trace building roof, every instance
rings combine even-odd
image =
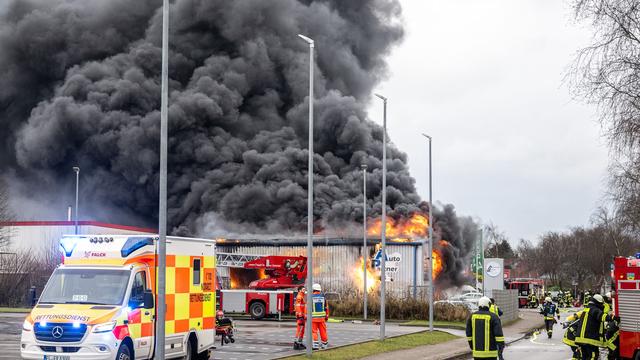
[[[40,226],[74,226],[77,224],[73,221],[10,221],[6,222],[0,222],[0,227],[17,227]],[[115,229],[133,231],[133,232],[156,233],[158,230],[147,228],[139,227],[115,224],[93,221],[78,221],[78,226],[92,226]]]

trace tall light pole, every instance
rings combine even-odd
[[[434,291],[433,280],[433,213],[432,184],[432,137],[423,133],[422,135],[428,139],[429,161],[429,227],[428,250],[429,261],[428,272],[428,279],[429,285],[428,289],[429,311],[429,330],[433,332],[433,295]]]
[[[157,359],[165,359],[165,353],[166,284],[166,243],[167,221],[167,167],[168,145],[168,94],[169,36],[169,0],[163,0],[162,49],[161,108],[160,158],[159,189],[159,222],[158,227],[159,231],[157,265],[157,288],[156,311],[155,357]]]
[[[362,163],[361,167],[363,172],[363,295],[364,299],[363,310],[363,316],[364,320],[367,320],[367,299],[368,295],[367,288],[367,261],[368,257],[367,248],[367,203],[366,180],[366,175],[367,165]]]
[[[311,357],[312,351],[312,326],[313,300],[312,296],[313,278],[313,207],[313,163],[314,150],[313,127],[314,121],[313,116],[314,82],[314,40],[301,34],[297,34],[309,45],[309,115],[308,124],[309,128],[308,151],[308,204],[307,215],[308,219],[307,224],[307,303],[306,342],[306,354]]]
[[[383,100],[384,107],[383,110],[383,163],[382,186],[382,204],[381,239],[381,284],[380,297],[381,301],[380,318],[380,338],[383,342],[385,338],[385,306],[386,284],[386,191],[386,174],[387,170],[386,157],[386,150],[387,146],[386,142],[387,134],[387,129],[386,125],[387,121],[387,98],[379,94],[375,94],[375,96]]]
[[[79,232],[78,231],[79,222],[78,224],[79,214],[79,176],[80,168],[78,167],[73,167],[73,171],[75,172],[76,176],[75,200],[75,215],[74,219],[75,225],[75,232],[76,236]]]

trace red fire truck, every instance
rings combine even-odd
[[[248,289],[223,289],[219,291],[219,300],[220,308],[226,313],[241,313],[248,314],[255,319],[261,319],[266,317],[293,314],[297,287],[304,285],[306,278],[306,257],[300,256],[264,256],[217,253],[218,267],[238,268],[264,271],[266,278],[256,280],[251,282]]]
[[[508,289],[518,290],[518,304],[520,308],[524,308],[528,307],[529,299],[529,294],[535,294],[538,298],[538,302],[540,301],[539,296],[544,286],[544,281],[540,279],[515,279],[512,281],[508,282]]]
[[[620,357],[624,359],[629,359],[640,360],[640,252],[634,257],[627,258],[623,257],[618,257],[614,259],[613,282],[615,287],[614,304],[615,313],[620,319]]]

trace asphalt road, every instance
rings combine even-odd
[[[286,322],[270,321],[248,321],[240,320],[236,322],[237,328],[235,336],[237,342],[221,346],[219,337],[218,337],[213,359],[218,360],[266,360],[278,358],[287,355],[293,355],[303,353],[292,349],[293,339],[295,332],[295,324],[291,321]],[[337,323],[328,324],[329,341],[330,347],[334,346],[357,343],[379,338],[379,326],[367,324]],[[8,314],[0,313],[0,360],[15,360],[20,358],[19,347],[19,342],[22,323],[26,314]],[[395,324],[388,324],[386,328],[387,336],[392,336],[406,334],[424,330],[423,328],[413,327],[401,327]]]
[[[506,348],[504,352],[504,360],[542,360],[567,360],[571,359],[571,351],[569,347],[561,342],[564,332],[560,324],[555,324],[552,339],[548,339],[546,332],[543,329],[540,334],[535,335],[530,338],[526,338],[517,342],[513,343]],[[472,360],[472,357],[467,358]]]

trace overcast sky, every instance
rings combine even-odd
[[[404,43],[390,57],[391,78],[378,89],[389,98],[388,118],[390,138],[409,155],[411,170],[422,198],[428,199],[427,153],[425,139],[418,134],[426,132],[434,137],[434,200],[455,204],[459,212],[493,222],[508,234],[514,245],[521,238],[534,240],[545,231],[566,229],[571,226],[587,224],[605,188],[608,153],[598,125],[596,108],[573,99],[563,79],[576,51],[590,41],[591,33],[587,26],[573,21],[567,0],[402,0],[407,33]],[[381,105],[375,102],[370,109],[373,118],[378,121]]]

